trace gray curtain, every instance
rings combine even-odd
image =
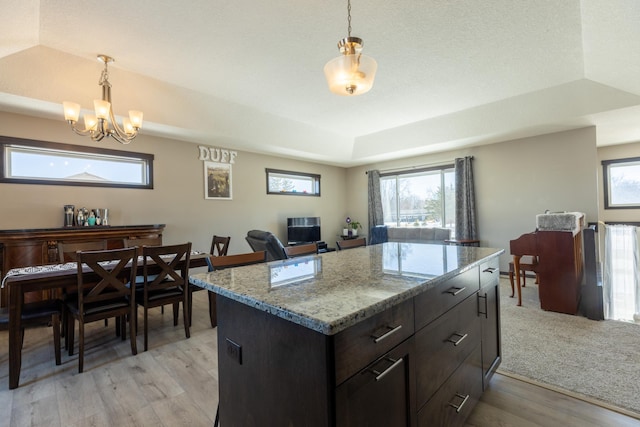
[[[476,216],[474,181],[473,177],[472,156],[455,159],[455,185],[456,211],[455,215],[456,223],[455,235],[456,239],[477,239]]]
[[[371,170],[367,172],[368,178],[368,224],[370,229],[378,225],[383,225],[384,221],[380,188],[380,172],[377,170]]]

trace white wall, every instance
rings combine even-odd
[[[154,154],[154,190],[98,188],[49,185],[0,184],[0,229],[45,228],[63,226],[62,206],[68,204],[90,208],[109,208],[111,225],[121,225],[166,223],[164,243],[193,242],[194,249],[209,251],[212,234],[232,236],[229,253],[249,252],[250,248],[244,239],[249,229],[271,230],[286,243],[286,218],[290,216],[321,216],[323,238],[329,242],[334,241],[342,226],[347,194],[344,186],[346,171],[341,168],[239,151],[232,169],[233,200],[204,200],[204,172],[197,145],[182,141],[140,135],[127,147],[108,139],[98,143],[73,134],[64,120],[54,121],[0,112],[0,135],[81,145],[96,145],[105,148]],[[321,197],[266,195],[266,168],[270,168],[321,174]],[[218,145],[212,138],[210,147],[231,148]]]
[[[364,171],[375,168],[382,170],[426,164],[438,164],[450,162],[455,158],[470,155],[474,156],[474,170],[479,236],[482,246],[506,249],[501,259],[501,271],[508,271],[509,251],[509,241],[536,228],[535,216],[547,209],[554,211],[579,211],[585,213],[587,221],[597,221],[598,210],[596,134],[593,127],[581,129],[481,146],[431,155],[409,158],[398,161],[377,163],[361,167],[349,169],[347,174],[348,200],[349,212],[366,222],[367,181]]]

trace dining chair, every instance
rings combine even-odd
[[[291,258],[301,256],[309,255],[318,253],[318,248],[317,243],[307,243],[309,244],[304,244],[284,247],[284,250],[288,258]]]
[[[100,240],[74,241],[59,241],[57,246],[59,262],[61,263],[76,262],[76,253],[79,251],[98,251],[107,249],[107,241],[104,239]],[[65,348],[68,348],[69,342],[67,338],[67,318],[66,305],[63,304],[62,319],[62,334],[65,338]],[[61,294],[57,295],[63,301],[67,299],[69,293],[73,294],[76,290],[68,289],[63,289]],[[108,319],[104,319],[105,326],[108,326]],[[119,335],[118,325],[116,325],[116,334]]]
[[[186,338],[190,338],[189,321],[189,291],[188,274],[192,242],[182,244],[159,246],[143,246],[142,250],[144,279],[142,289],[136,288],[136,304],[142,306],[144,310],[143,317],[144,351],[148,350],[148,312],[149,308],[170,304],[174,306],[174,326],[178,325],[178,312],[179,304],[182,303],[185,334]]]
[[[221,236],[213,235],[210,254],[214,256],[227,256],[230,240],[230,236]],[[208,291],[209,309],[209,315],[212,328],[216,326],[215,305],[215,296],[212,292]],[[192,319],[192,296],[193,292],[197,292],[205,289],[198,286],[190,284],[189,287],[189,306],[190,310],[189,315],[189,322],[191,325]]]
[[[69,315],[67,329],[69,341],[69,355],[73,355],[74,339],[74,321],[78,320],[79,325],[78,372],[83,373],[85,342],[85,324],[99,320],[111,318],[119,318],[120,332],[122,340],[126,340],[126,318],[135,319],[136,312],[135,287],[130,285],[135,279],[137,264],[136,248],[125,248],[112,250],[77,252],[77,294],[69,295],[65,303]],[[137,354],[135,322],[130,321],[130,332],[131,350],[133,355]]]
[[[254,252],[222,256],[211,256],[205,259],[208,266],[209,272],[222,269],[249,265],[266,262],[267,260],[267,251],[258,251]],[[210,320],[213,328],[217,326],[217,324],[216,293],[208,291],[209,296]]]
[[[366,238],[362,237],[364,238],[350,239],[346,240],[338,241],[336,243],[338,250],[341,250],[354,248],[359,247],[366,246]]]
[[[132,239],[127,238],[123,239],[123,247],[127,248],[132,247],[138,247],[138,255],[141,256],[142,254],[142,246],[162,246],[162,236],[157,237],[139,238],[130,238]]]
[[[220,256],[226,256],[227,254],[230,241],[230,236],[221,236],[213,235],[212,242],[210,252],[211,255]]]
[[[24,341],[25,328],[52,325],[53,333],[55,360],[56,365],[61,365],[61,327],[60,322],[62,311],[62,301],[56,298],[28,303],[23,305],[21,320],[21,343],[25,342]],[[4,330],[8,329],[9,317],[9,310],[6,306],[0,309],[0,330]]]
[[[267,261],[267,255],[266,251],[260,251],[256,252],[253,252],[215,257],[207,257],[207,263],[209,267],[209,271],[221,270],[226,268],[237,267],[261,263]]]
[[[107,241],[103,239],[104,240],[78,241],[59,241],[57,246],[58,250],[59,263],[76,262],[76,253],[79,251],[101,251],[107,249]]]

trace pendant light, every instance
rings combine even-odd
[[[363,45],[362,39],[351,36],[351,7],[350,0],[348,0],[348,36],[338,42],[338,47],[341,54],[340,56],[329,61],[324,67],[324,71],[329,87],[330,91],[336,94],[346,96],[359,95],[367,92],[372,88],[377,67],[377,63],[373,58],[366,56],[361,53]]]

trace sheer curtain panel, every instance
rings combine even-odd
[[[609,319],[640,322],[640,274],[638,270],[640,263],[637,227],[628,225],[606,225],[605,232],[605,250],[603,284],[603,299],[605,318]]]

